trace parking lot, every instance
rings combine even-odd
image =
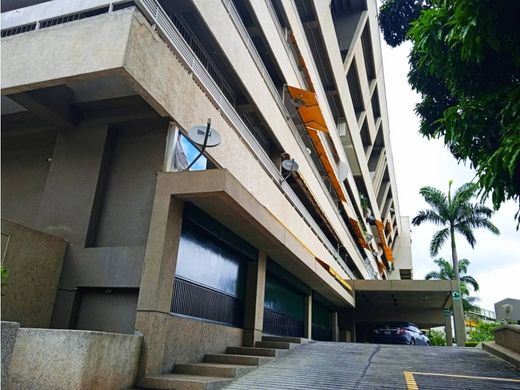
[[[499,359],[477,348],[403,346],[366,344],[319,342],[311,342],[291,350],[286,356],[265,365],[234,382],[227,389],[397,389],[461,389],[520,389],[520,371]]]

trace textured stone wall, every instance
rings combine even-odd
[[[101,390],[129,388],[135,383],[142,340],[142,335],[128,335],[90,331],[20,328],[17,338],[10,366],[9,377],[9,388],[18,389],[34,390],[39,389],[68,390],[72,389],[81,390],[94,389]]]

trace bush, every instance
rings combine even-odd
[[[430,330],[428,336],[430,341],[430,345],[435,346],[442,346],[446,345],[446,340],[444,332],[437,330]]]
[[[465,346],[468,347],[476,347],[479,343],[480,342],[472,341],[467,341],[466,343],[465,341]]]
[[[494,329],[500,325],[499,323],[489,322],[479,322],[474,329],[469,332],[469,341],[475,342],[490,341],[494,341]]]

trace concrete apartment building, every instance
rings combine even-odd
[[[206,353],[223,351],[229,345],[253,346],[265,334],[345,341],[356,340],[356,307],[372,313],[380,302],[377,294],[356,295],[356,282],[362,291],[365,280],[388,280],[398,291],[400,280],[412,278],[409,221],[400,215],[392,156],[375,0],[175,0],[108,1],[100,0],[2,1],[2,262],[15,268],[16,235],[65,242],[66,252],[60,247],[24,264],[25,269],[38,269],[32,293],[24,290],[30,305],[17,317],[23,326],[98,330],[132,334],[136,328],[145,335],[144,374],[168,371],[174,364],[201,359]],[[187,153],[196,149],[185,136],[191,127],[205,124],[209,117],[223,139],[219,146],[207,149],[198,171],[178,171],[176,163],[179,142]],[[451,284],[442,291],[431,289],[432,314],[443,321],[442,308],[449,304]],[[299,168],[290,175],[282,167],[283,160],[294,160]],[[424,321],[423,326],[438,325],[438,320]],[[400,291],[390,298],[396,307]],[[37,299],[40,312],[32,310]]]

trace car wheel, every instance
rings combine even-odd
[[[416,343],[415,344],[415,339],[411,338],[410,343],[410,345],[415,345]]]
[[[428,342],[427,341],[426,346],[430,346],[430,343]]]

